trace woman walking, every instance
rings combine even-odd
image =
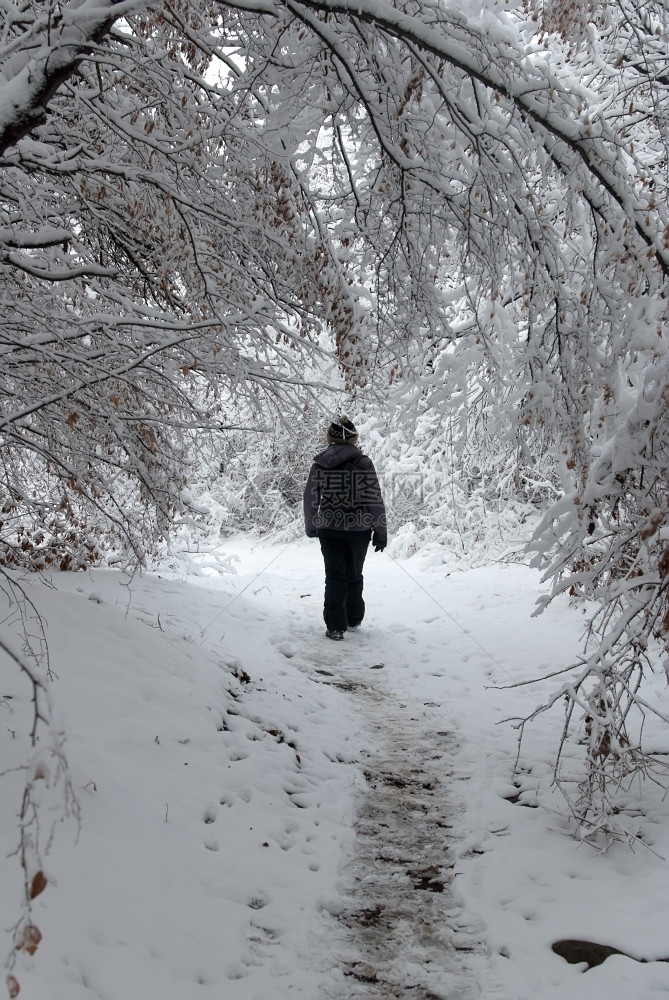
[[[327,430],[327,448],[315,457],[304,493],[304,514],[306,535],[319,538],[325,566],[324,618],[327,638],[341,641],[347,629],[358,628],[366,612],[363,597],[363,567],[370,539],[376,551],[383,551],[387,543],[387,526],[385,509],[377,476],[373,462],[358,449],[358,433],[353,423],[343,414],[332,422]]]

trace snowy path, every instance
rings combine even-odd
[[[321,559],[314,545],[265,546],[243,539],[193,563],[195,575],[168,572],[130,579],[115,571],[55,575],[51,585],[31,580],[29,593],[48,623],[56,725],[66,733],[70,776],[82,812],[81,828],[57,811],[57,786],[46,800],[56,822],[53,845],[45,859],[46,890],[35,899],[31,919],[42,935],[37,952],[14,954],[13,968],[26,1000],[439,1000],[644,1000],[669,995],[665,912],[669,880],[669,803],[655,784],[644,787],[639,831],[653,851],[614,849],[606,856],[574,842],[552,775],[552,755],[561,724],[560,713],[530,730],[515,775],[516,737],[505,720],[528,713],[542,694],[517,683],[553,671],[578,651],[583,610],[563,600],[538,620],[529,616],[540,589],[536,574],[521,566],[495,566],[466,571],[370,555],[366,569],[368,613],[362,630],[335,644],[323,638]],[[0,927],[14,927],[20,912],[22,873],[14,852],[25,764],[30,758],[31,697],[24,680],[7,664],[1,694]],[[551,946],[564,939],[593,941],[609,956],[600,966],[569,965]],[[665,676],[659,673],[647,696],[667,703]],[[219,570],[227,557],[238,555],[237,574]],[[655,729],[657,746],[666,746],[665,730]],[[8,634],[19,622],[5,611]],[[578,769],[578,744],[567,764]],[[50,764],[46,742],[36,750]]]
[[[331,990],[325,985],[322,1000],[391,1000],[401,997],[413,1000],[473,1000],[481,995],[477,980],[485,961],[481,929],[470,926],[452,892],[455,863],[451,848],[454,800],[449,787],[456,779],[453,762],[454,734],[443,729],[443,712],[438,704],[411,706],[397,698],[384,682],[385,660],[393,658],[394,635],[372,638],[363,631],[345,637],[346,647],[329,645],[325,639],[316,649],[311,635],[286,648],[313,680],[348,693],[356,712],[364,717],[369,743],[362,762],[364,784],[356,794],[355,839],[351,857],[343,871],[343,905],[337,921],[347,930],[336,935],[336,955],[349,985],[344,998],[340,982]]]
[[[426,700],[425,686],[406,687],[406,675],[426,669],[443,689],[445,642],[444,627],[451,634],[455,624],[443,608],[394,561],[368,559],[368,618],[361,630],[347,634],[342,644],[325,640],[320,611],[322,586],[318,563],[290,638],[275,645],[315,682],[345,692],[355,715],[362,721],[361,777],[355,793],[354,842],[341,872],[339,928],[327,928],[336,946],[333,956],[345,975],[346,993],[340,981],[322,987],[321,1000],[478,1000],[488,964],[482,924],[464,913],[453,884],[458,875],[453,841],[455,812],[462,809],[462,793],[470,774],[458,771],[455,761],[457,739],[451,707],[439,700]],[[476,646],[455,626],[471,655]],[[398,670],[403,681],[397,686]]]
[[[348,975],[356,982],[349,997],[374,999],[404,997],[419,1000],[466,1000],[480,996],[474,973],[462,953],[484,953],[482,941],[461,918],[461,909],[451,893],[455,863],[449,844],[453,829],[449,787],[453,772],[453,735],[438,728],[439,718],[418,718],[383,689],[360,681],[353,694],[377,735],[377,748],[364,765],[366,787],[361,794],[355,823],[356,841],[344,893],[348,904],[340,918],[351,930],[351,951],[343,956]]]

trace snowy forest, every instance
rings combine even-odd
[[[0,0],[0,401],[0,582],[11,608],[25,619],[24,647],[0,646],[33,694],[33,741],[50,739],[61,796],[69,796],[60,736],[50,732],[50,698],[37,619],[20,583],[25,574],[96,566],[144,567],[164,553],[243,530],[285,540],[301,536],[301,490],[325,426],[335,412],[352,415],[381,474],[388,502],[392,558],[445,548],[467,564],[530,558],[550,584],[549,600],[565,594],[588,610],[582,656],[553,678],[553,695],[516,722],[520,735],[549,711],[565,718],[555,764],[571,738],[584,743],[582,782],[564,798],[586,835],[620,836],[617,794],[637,775],[663,779],[664,760],[644,745],[645,678],[664,669],[669,621],[669,326],[669,10],[665,1],[596,3],[586,0],[492,0],[483,4],[424,0],[192,0]],[[28,773],[21,824],[27,897],[37,893],[38,860],[30,861],[38,775]]]

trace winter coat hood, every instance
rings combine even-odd
[[[314,458],[314,464],[325,469],[334,469],[348,461],[363,457],[362,453],[358,447],[350,444],[338,444],[329,446]]]
[[[372,460],[363,454],[358,447],[350,444],[338,444],[329,446],[315,457],[310,471],[303,498],[305,530],[308,537],[317,537],[319,530],[367,531],[373,529],[375,541],[385,545],[387,538],[386,514],[377,475]],[[350,462],[347,469],[341,467]]]

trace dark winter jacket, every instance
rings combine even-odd
[[[352,444],[331,445],[315,457],[304,493],[304,508],[305,530],[308,537],[316,537],[320,531],[373,531],[376,539],[385,545],[387,538],[386,513],[376,472],[372,461]]]

